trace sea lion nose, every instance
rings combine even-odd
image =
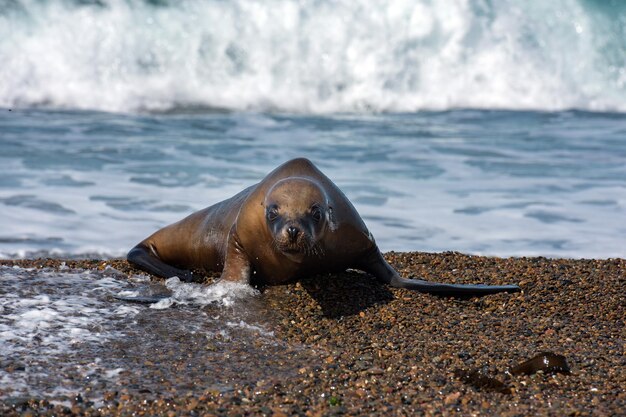
[[[300,231],[297,227],[293,226],[289,226],[287,229],[287,234],[288,232],[289,238],[293,241],[295,241]]]

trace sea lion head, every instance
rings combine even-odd
[[[266,224],[273,237],[273,246],[276,251],[280,252],[293,261],[300,262],[307,256],[320,256],[322,249],[319,244],[325,233],[331,220],[327,195],[319,184],[312,179],[299,177],[291,177],[279,181],[270,188],[266,195],[264,203]]]

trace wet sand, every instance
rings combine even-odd
[[[202,355],[216,350],[206,339],[188,338],[174,330],[156,335],[181,341],[174,350],[138,353],[128,346],[127,363],[136,366],[137,373],[128,372],[120,386],[90,387],[91,392],[54,402],[55,398],[0,398],[0,415],[275,415],[492,415],[511,416],[534,415],[623,415],[626,405],[626,260],[571,260],[536,258],[501,259],[457,254],[387,253],[388,260],[401,274],[432,280],[459,283],[519,284],[524,292],[465,299],[442,298],[378,285],[370,276],[355,272],[314,277],[286,286],[264,288],[260,298],[272,315],[268,320],[276,337],[284,343],[265,353],[258,371],[237,372],[239,346],[233,346],[229,357],[220,358],[224,368],[220,375],[207,374]],[[565,356],[572,373],[508,375],[506,370],[545,350]],[[122,260],[64,260],[66,267],[82,269],[100,269],[110,265],[125,275],[138,272]],[[497,378],[507,390],[462,379],[458,370],[479,370],[484,376]],[[0,265],[58,268],[63,260],[0,261]],[[141,384],[148,378],[162,382],[159,390],[145,389]],[[11,372],[20,372],[7,359],[0,366]],[[128,344],[141,343],[141,333]],[[84,398],[102,398],[96,404]]]

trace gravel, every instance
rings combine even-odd
[[[263,288],[260,298],[267,311],[267,321],[280,343],[268,351],[265,345],[262,359],[241,356],[249,353],[232,340],[228,357],[209,356],[222,341],[188,339],[175,331],[166,336],[181,342],[171,351],[153,352],[153,356],[129,355],[128,364],[138,368],[137,376],[129,372],[121,386],[108,386],[94,394],[102,400],[91,402],[94,392],[63,399],[32,397],[0,398],[0,415],[170,415],[225,416],[452,415],[540,416],[545,415],[623,415],[626,408],[626,330],[626,259],[582,260],[536,258],[493,258],[450,253],[390,253],[385,257],[403,276],[455,283],[519,284],[523,292],[464,299],[444,298],[381,286],[371,276],[355,271],[311,277],[289,285]],[[0,260],[0,264],[37,268],[56,268],[101,269],[108,265],[127,275],[138,272],[123,260],[36,260]],[[506,371],[544,351],[564,356],[571,371],[512,375]],[[256,364],[241,371],[242,360]],[[4,370],[16,361],[5,357]]]

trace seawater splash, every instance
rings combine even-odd
[[[552,110],[572,108],[591,110],[626,111],[626,4],[619,1],[581,0],[528,1],[500,0],[383,1],[379,0],[341,2],[328,0],[296,2],[287,0],[267,2],[246,0],[225,1],[127,1],[123,0],[65,1],[16,0],[0,2],[0,107],[39,106],[104,110],[121,112],[162,111],[189,107],[317,112],[408,111],[465,107]]]
[[[172,300],[180,304],[191,304],[203,306],[210,304],[217,303],[227,307],[232,307],[237,300],[247,299],[260,294],[257,290],[253,289],[250,285],[237,283],[221,282],[209,286],[205,285],[181,282],[179,278],[176,277],[166,280],[166,287],[172,291]]]
[[[140,309],[134,306],[106,302],[107,295],[128,286],[128,282],[117,280],[115,270],[109,270],[96,274],[90,271],[61,271],[0,267],[0,398],[28,393],[45,393],[49,395],[67,395],[77,390],[76,381],[89,387],[94,380],[89,375],[109,375],[104,379],[113,380],[122,369],[115,364],[103,363],[98,357],[99,347],[121,337],[125,334],[119,326],[133,321]],[[88,361],[76,359],[82,357],[77,351],[93,355]],[[75,362],[67,359],[76,358]]]
[[[166,309],[176,304],[181,305],[187,305],[204,306],[213,304],[224,307],[233,307],[237,301],[244,299],[250,300],[253,297],[259,295],[258,291],[254,289],[249,285],[237,283],[220,281],[212,285],[206,285],[195,283],[184,283],[176,276],[165,281],[165,286],[151,285],[130,290],[124,290],[117,294],[120,300],[125,301],[138,301],[147,299],[152,300],[158,300],[149,306],[154,309]]]
[[[259,319],[268,317],[261,304],[243,300],[246,294],[253,294],[253,290],[243,291],[227,284],[210,287],[179,283],[175,278],[167,283],[179,308],[164,311],[151,309],[146,306],[119,302],[113,299],[114,294],[150,285],[144,276],[129,277],[110,267],[102,271],[61,269],[27,269],[15,267],[0,267],[0,400],[24,396],[44,397],[63,402],[80,395],[84,400],[98,402],[106,390],[118,391],[122,387],[128,391],[161,392],[167,389],[190,389],[177,385],[180,366],[185,366],[190,379],[198,382],[198,389],[207,389],[213,386],[224,387],[236,382],[249,382],[246,378],[286,376],[296,372],[296,364],[277,371],[273,356],[276,345],[282,343],[275,338],[268,323]],[[219,296],[224,296],[227,302],[218,302]],[[231,355],[232,359],[226,364],[223,359]]]
[[[65,351],[75,345],[120,336],[114,332],[109,333],[101,331],[107,322],[131,318],[140,311],[136,306],[101,302],[112,291],[118,291],[130,285],[128,283],[118,280],[110,272],[96,277],[91,271],[77,272],[57,272],[50,270],[27,270],[20,268],[0,267],[0,343],[0,350],[3,356],[9,357],[39,349],[44,349],[49,353],[57,353]]]

